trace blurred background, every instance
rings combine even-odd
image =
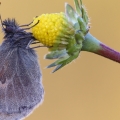
[[[97,55],[91,53],[85,52],[81,52],[80,57],[70,64],[63,68],[53,74],[50,72],[54,69],[45,69],[46,66],[54,61],[44,59],[44,55],[48,52],[47,48],[38,48],[36,50],[39,57],[40,66],[42,71],[43,77],[43,83],[45,91],[45,95],[43,104],[39,108],[35,109],[33,113],[28,117],[24,120],[120,120],[120,64],[116,63],[112,61]],[[118,0],[86,0],[82,0],[87,9],[90,18],[91,26],[90,32],[101,41],[107,45],[120,52],[120,1]],[[19,24],[26,24],[31,22],[34,16],[40,15],[46,13],[64,12],[64,6],[65,2],[69,3],[70,5],[74,6],[73,0],[18,0],[20,1],[14,0],[1,0],[2,5],[0,7],[0,12],[3,20],[7,18],[15,18]],[[2,30],[0,30],[0,40],[2,43],[3,35]]]

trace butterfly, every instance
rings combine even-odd
[[[42,103],[44,95],[44,89],[42,83],[42,76],[38,61],[37,56],[34,50],[30,46],[35,39],[32,34],[32,33],[26,31],[27,29],[28,28],[23,28],[24,24],[23,26],[19,26],[16,21],[15,19],[7,19],[3,21],[1,20],[2,25],[2,29],[4,33],[4,38],[3,42],[0,47],[0,120],[20,120],[29,115],[33,110],[35,108],[41,103]]]

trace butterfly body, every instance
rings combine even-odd
[[[35,51],[28,46],[35,40],[30,32],[26,32],[24,29],[20,28],[14,19],[12,20],[8,19],[8,20],[3,21],[3,26],[5,26],[5,28],[3,28],[4,34],[5,32],[4,40],[1,46],[0,47],[0,120],[20,120],[30,114],[35,107],[42,102],[44,94],[44,91],[42,83],[42,76],[40,70],[39,65]]]

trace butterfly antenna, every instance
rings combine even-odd
[[[33,21],[28,24],[22,25],[18,27],[25,27],[30,25],[34,22]],[[34,17],[37,18],[39,16]]]
[[[3,30],[4,28],[1,15],[0,16],[0,20]],[[1,6],[1,1],[0,4]]]
[[[33,22],[33,21],[28,24],[22,25],[18,27],[23,27],[31,25]]]
[[[0,21],[3,28],[4,28],[3,25],[2,19],[0,14]]]
[[[28,30],[28,29],[32,28],[37,25],[40,21],[38,19],[37,23],[30,27],[26,28],[24,28],[24,30]]]

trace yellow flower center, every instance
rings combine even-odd
[[[60,33],[63,31],[64,27],[61,27],[66,25],[66,21],[65,14],[63,13],[56,13],[54,14],[41,14],[43,15],[36,17],[38,18],[34,18],[34,20],[32,24],[33,25],[35,25],[32,29],[32,32],[35,38],[45,45],[48,46],[52,46],[55,42]],[[36,25],[35,24],[39,21],[40,22]]]

